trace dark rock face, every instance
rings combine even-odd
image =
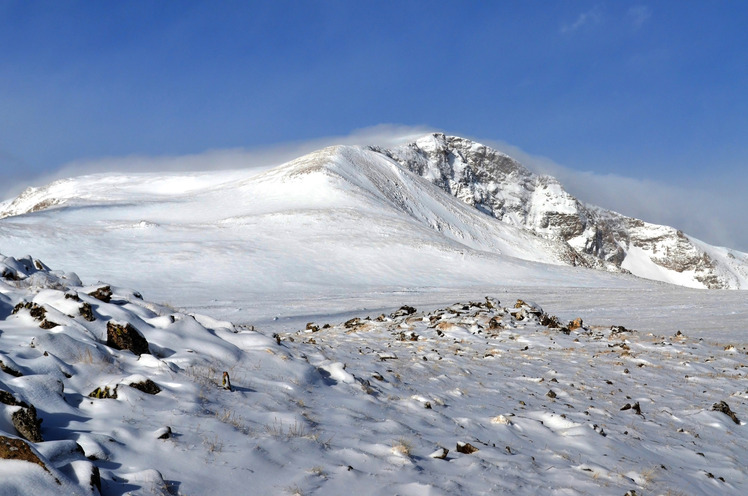
[[[107,324],[107,345],[118,350],[129,350],[139,356],[143,354],[150,354],[149,347],[147,340],[142,336],[138,330],[128,323],[123,326],[109,321]]]
[[[27,407],[23,407],[12,414],[12,421],[14,426],[21,436],[32,442],[42,442],[43,440],[41,433],[41,419],[38,419],[35,407],[32,404]]]
[[[129,386],[139,390],[145,393],[153,395],[157,394],[162,391],[159,386],[151,380],[147,379],[148,380],[142,382],[136,383],[130,383]]]
[[[103,387],[99,387],[87,395],[92,398],[103,399],[117,399],[117,387],[111,389],[107,386]]]
[[[39,457],[31,450],[27,443],[19,439],[10,438],[0,435],[0,459],[25,461],[30,463],[37,464],[49,473],[49,470]],[[58,480],[57,484],[61,484]]]
[[[0,360],[0,370],[6,373],[15,377],[20,377],[24,374],[4,364],[2,360]],[[0,391],[1,395],[2,391]]]
[[[27,404],[26,402],[18,400],[9,392],[0,389],[0,403],[10,406],[16,406],[21,407],[11,415],[11,420],[14,426],[20,435],[29,441],[34,442],[42,442],[41,427],[42,420],[37,418],[36,408],[32,405]]]
[[[109,303],[111,300],[112,292],[110,286],[104,286],[99,288],[95,291],[88,294],[91,296],[105,303]]]
[[[720,401],[719,403],[715,403],[712,408],[713,411],[717,411],[723,413],[731,418],[736,424],[740,424],[740,421],[735,413],[733,412],[725,401]]]
[[[82,317],[86,320],[90,322],[94,321],[95,319],[91,305],[88,303],[83,303],[79,309],[79,312]]]

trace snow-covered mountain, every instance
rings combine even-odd
[[[748,288],[748,255],[737,251],[710,246],[686,235],[675,228],[652,224],[597,207],[583,204],[564,190],[563,186],[553,177],[536,175],[507,155],[467,139],[435,133],[404,146],[390,150],[377,150],[466,203],[508,224],[517,226],[544,238],[563,241],[574,251],[572,263],[609,270],[626,270],[643,277],[691,287],[705,287],[713,289]]]
[[[733,250],[711,247],[670,227],[658,226],[578,202],[553,178],[535,175],[506,155],[466,139],[434,133],[403,147],[388,150],[371,147],[339,146],[326,148],[259,174],[255,171],[121,175],[105,174],[62,180],[41,188],[30,188],[18,197],[0,205],[0,233],[4,251],[19,254],[34,253],[64,267],[68,262],[60,257],[59,239],[86,239],[82,242],[91,252],[92,273],[135,286],[150,275],[193,273],[196,282],[208,280],[216,267],[203,267],[198,260],[213,249],[236,263],[225,269],[231,286],[238,266],[254,287],[265,290],[309,285],[351,283],[363,286],[442,286],[508,283],[540,279],[564,266],[632,273],[637,276],[691,287],[748,288],[748,255]],[[133,252],[148,269],[131,281]],[[590,279],[583,270],[570,279]],[[553,265],[542,269],[527,262]]]

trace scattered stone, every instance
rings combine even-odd
[[[87,321],[91,322],[95,320],[95,316],[93,315],[93,311],[91,305],[85,301],[79,308],[79,314]]]
[[[733,412],[725,401],[720,401],[719,403],[715,403],[712,407],[712,410],[715,411],[721,412],[725,414],[731,418],[736,424],[740,424],[740,421],[734,412]]]
[[[311,322],[310,322],[306,324],[306,330],[309,330],[313,332],[317,332],[320,330],[319,326],[318,326]]]
[[[11,419],[14,426],[20,435],[27,440],[35,443],[44,441],[41,434],[41,426],[42,420],[37,418],[36,408],[32,405],[24,406],[25,402],[21,408],[12,414]]]
[[[446,448],[439,448],[439,449],[430,454],[429,457],[437,459],[446,459],[447,455],[450,451]]]
[[[361,325],[362,323],[360,318],[356,317],[349,320],[344,323],[344,327],[347,328],[352,328]]]
[[[628,410],[632,408],[632,405],[630,403],[626,403],[621,409],[620,407],[620,411],[624,411]]]
[[[402,305],[399,309],[395,311],[390,314],[390,318],[395,319],[399,317],[404,317],[416,313],[416,309],[412,307],[407,305]]]
[[[546,392],[546,396],[552,399],[554,399],[558,396],[557,395],[553,390],[549,390],[547,394]]]
[[[68,292],[64,294],[65,299],[70,299],[74,301],[80,302],[81,301],[79,296],[78,296],[77,292],[73,291],[69,292]]]
[[[479,451],[479,449],[469,443],[457,442],[456,447],[456,451],[460,453],[467,454],[471,454],[477,451]]]
[[[36,320],[43,321],[46,315],[46,309],[32,302],[21,302],[14,307],[11,314],[17,314],[20,310],[25,309],[29,310],[30,315]]]
[[[42,420],[37,418],[36,408],[23,401],[17,400],[12,393],[0,389],[0,403],[10,406],[16,406],[21,407],[11,415],[11,419],[12,423],[20,435],[27,440],[33,442],[42,442],[41,427]]]
[[[172,430],[170,426],[165,426],[159,429],[154,433],[157,439],[168,439],[172,437]]]
[[[161,392],[161,388],[155,383],[151,379],[147,379],[141,382],[135,383],[130,383],[129,386],[139,390],[145,393],[153,395],[157,394]]]
[[[50,321],[46,319],[45,319],[40,323],[40,328],[47,330],[51,329],[58,326],[59,324]]]
[[[24,375],[20,372],[4,364],[2,360],[0,360],[0,370],[6,373],[15,377],[20,377]]]
[[[610,329],[611,331],[611,335],[613,336],[624,333],[631,333],[636,332],[628,329],[623,326],[612,325]]]
[[[567,328],[570,330],[575,330],[583,327],[583,320],[580,316],[568,323]]]
[[[20,439],[12,438],[0,435],[0,459],[25,461],[31,463],[36,464],[43,468],[46,472],[52,474],[39,457],[33,452],[27,443]],[[55,481],[61,485],[60,481],[55,478]]]
[[[109,321],[107,324],[107,345],[118,350],[129,350],[139,356],[143,354],[150,354],[148,343],[146,339],[132,325],[128,323],[124,326]]]
[[[97,289],[93,292],[89,293],[89,295],[105,303],[110,303],[112,295],[111,287],[107,285]]]
[[[224,371],[222,375],[222,387],[227,390],[232,391],[232,388],[229,375],[227,371]]]
[[[117,387],[111,390],[108,386],[103,387],[99,387],[87,395],[92,398],[103,399],[117,399]]]

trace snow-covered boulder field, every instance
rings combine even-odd
[[[632,329],[624,314],[617,325],[600,326],[578,319],[562,321],[528,300],[500,301],[492,297],[424,311],[405,305],[377,315],[363,315],[341,322],[312,322],[295,331],[274,331],[236,325],[146,301],[137,291],[104,284],[84,285],[75,274],[54,271],[37,259],[0,257],[0,495],[31,494],[308,494],[413,495],[490,494],[736,494],[747,494],[748,400],[746,343],[679,332],[665,334]]]

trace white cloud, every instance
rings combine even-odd
[[[735,178],[731,181],[715,182],[697,187],[678,186],[645,179],[606,175],[575,170],[558,164],[547,158],[533,155],[506,143],[473,137],[477,140],[510,155],[537,173],[552,175],[560,180],[567,191],[583,202],[612,210],[653,223],[670,225],[710,244],[725,246],[748,252],[748,230],[740,228],[745,225],[744,212],[748,211],[748,196],[737,191]],[[30,185],[43,185],[60,178],[102,172],[143,172],[189,170],[210,170],[272,167],[327,146],[339,144],[375,145],[390,147],[407,142],[437,129],[425,126],[380,125],[355,131],[349,135],[324,137],[312,140],[286,143],[251,149],[210,150],[196,155],[151,157],[139,156],[100,159],[69,164],[53,174],[17,183],[5,191],[3,198],[8,198]]]
[[[727,178],[721,181],[717,180],[697,187],[682,186],[645,179],[575,170],[558,164],[547,158],[531,155],[514,146],[495,141],[486,143],[513,157],[535,172],[556,177],[568,192],[583,202],[611,210],[652,223],[672,226],[691,236],[713,245],[722,246],[748,252],[748,230],[741,228],[745,224],[744,212],[748,211],[748,195],[741,194],[735,187],[736,178]]]
[[[639,29],[643,25],[651,18],[652,14],[651,9],[647,6],[633,6],[627,11],[627,16],[631,22],[635,29]]]
[[[42,186],[58,179],[105,172],[125,172],[129,173],[169,171],[198,171],[254,168],[261,169],[276,166],[327,146],[344,144],[355,145],[375,145],[389,147],[404,143],[434,130],[425,126],[408,126],[383,124],[357,130],[347,135],[323,137],[312,140],[289,142],[249,149],[244,148],[211,150],[196,154],[175,156],[146,156],[134,155],[122,157],[105,157],[87,160],[75,161],[64,165],[56,171],[32,177],[22,171],[7,178],[4,185],[0,187],[0,200],[13,197],[29,186]]]
[[[565,24],[560,28],[561,33],[566,34],[576,31],[586,25],[591,24],[595,24],[601,21],[602,15],[600,8],[597,6],[586,12],[581,13],[573,23],[569,24]]]

